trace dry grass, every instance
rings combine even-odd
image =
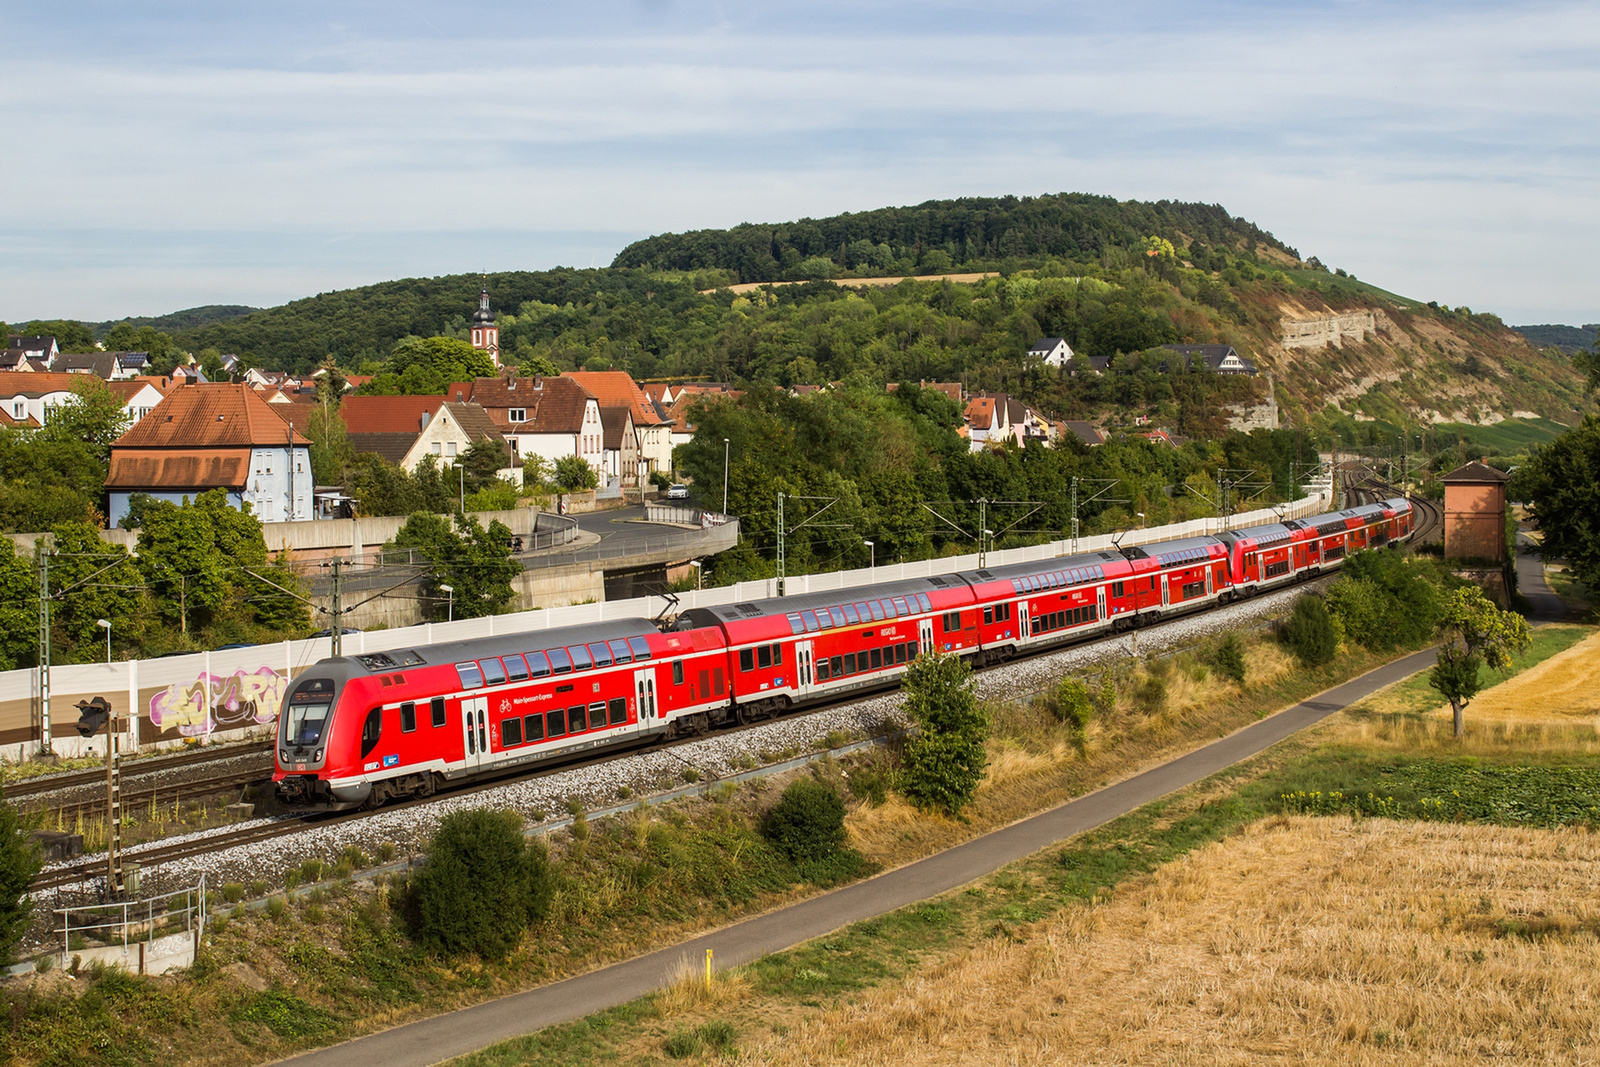
[[[1568,649],[1482,693],[1469,707],[1475,720],[1565,723],[1581,720],[1593,723],[1600,720],[1600,633],[1596,633]]]
[[[707,1011],[743,1002],[749,996],[749,984],[745,972],[739,968],[722,971],[714,971],[709,986],[706,981],[703,960],[693,961],[686,956],[680,960],[669,985],[655,996],[655,1006],[661,1015],[669,1018],[686,1014]]]
[[[1173,863],[1111,903],[1066,910],[1019,942],[997,939],[807,1022],[786,1036],[748,1047],[745,1060],[770,1064],[1083,1063],[1245,1064],[1256,1063],[1437,1064],[1484,1060],[1519,1063],[1592,1063],[1600,1049],[1600,971],[1593,966],[1600,925],[1600,837],[1579,829],[1554,831],[1443,824],[1276,817]]]

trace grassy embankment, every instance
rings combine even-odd
[[[1308,1048],[1362,1062],[1437,1062],[1489,1053],[1520,1062],[1549,1062],[1597,1040],[1592,1015],[1574,1009],[1600,993],[1591,967],[1600,903],[1593,797],[1600,784],[1600,702],[1593,697],[1600,674],[1593,628],[1547,626],[1505,681],[1468,709],[1469,736],[1457,743],[1423,681],[1409,680],[1237,767],[958,891],[763,960],[704,988],[689,976],[663,994],[466,1057],[467,1067],[520,1063],[657,1062],[706,1058],[736,1048],[750,1063],[965,1062],[972,1060],[1246,1062],[1303,1056]],[[1406,821],[1367,818],[1361,808],[1386,809]],[[1331,819],[1285,813],[1295,808],[1335,812]],[[1577,704],[1545,698],[1570,691]],[[1513,722],[1498,709],[1524,709]]]

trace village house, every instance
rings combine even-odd
[[[1191,359],[1199,359],[1214,372],[1222,374],[1257,376],[1258,370],[1253,362],[1240,356],[1230,344],[1168,344],[1161,347],[1167,350],[1183,354]]]
[[[519,458],[538,457],[550,466],[562,458],[577,455],[599,472],[604,469],[604,432],[598,399],[574,379],[564,376],[538,376],[526,378],[510,375],[498,378],[480,378],[468,383],[451,384],[446,395],[454,402],[471,402],[480,405]]]
[[[253,389],[243,385],[195,382],[176,388],[112,445],[110,471],[106,484],[109,495],[108,520],[115,527],[128,515],[130,496],[141,493],[177,503],[211,489],[223,489],[232,507],[247,507],[263,522],[309,519],[312,513],[312,482],[308,439],[281,420]]]
[[[1046,337],[1038,339],[1030,348],[1027,355],[1040,359],[1047,365],[1058,369],[1066,367],[1072,360],[1074,354],[1070,345],[1065,339],[1057,337]]]
[[[6,349],[0,353],[0,370],[25,371],[50,370],[60,354],[55,337],[9,334]]]
[[[636,481],[643,482],[653,471],[670,471],[672,467],[672,424],[628,373],[621,371],[591,372],[579,371],[563,375],[577,382],[596,398],[604,417],[607,409],[624,408],[629,411],[631,424],[637,436],[635,450],[645,466],[638,474]],[[623,484],[637,484],[625,480]]]
[[[511,457],[506,441],[483,408],[476,403],[451,401],[443,396],[352,396],[344,397],[340,410],[351,446],[356,452],[374,453],[409,472],[414,472],[425,456],[432,456],[439,467],[452,465],[474,445],[490,441]],[[304,410],[308,416],[312,405],[278,404],[270,407],[280,418],[291,419]]]

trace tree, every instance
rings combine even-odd
[[[144,584],[137,567],[124,547],[100,540],[98,528],[80,521],[53,526],[54,546],[50,577],[52,590],[62,594],[52,607],[53,653],[62,662],[99,660],[104,654],[104,637],[97,625],[98,618],[111,622],[113,638],[124,647],[137,645],[143,629]]]
[[[396,548],[414,548],[428,563],[425,581],[433,590],[446,583],[454,589],[451,598],[436,597],[432,614],[443,615],[449,609],[458,619],[502,613],[516,597],[511,583],[522,571],[521,565],[511,557],[511,530],[496,520],[486,529],[474,518],[456,513],[453,528],[450,519],[420,511],[410,517],[391,543]]]
[[[1542,535],[1542,550],[1547,556],[1565,558],[1574,576],[1592,590],[1600,590],[1600,416],[1590,414],[1576,427],[1547,444],[1533,449],[1529,461],[1516,471],[1511,487],[1512,498],[1525,500]]]
[[[456,338],[437,336],[428,338],[406,337],[395,344],[385,370],[399,377],[404,393],[443,393],[451,383],[469,381],[482,377],[493,377],[496,372],[493,362],[487,353],[473,348],[469,342]]]
[[[5,801],[2,786],[0,786],[0,965],[11,961],[15,947],[31,921],[32,902],[28,895],[29,886],[43,865],[38,849],[29,836],[30,827],[11,804]]]
[[[474,954],[487,959],[499,959],[515,948],[528,924],[544,918],[555,882],[542,844],[528,844],[521,831],[521,817],[512,811],[476,809],[446,814],[432,838],[425,863],[410,879],[408,903],[417,940],[426,948],[452,955]]]
[[[1315,667],[1330,662],[1337,652],[1337,637],[1332,619],[1323,598],[1314,594],[1307,594],[1296,599],[1293,613],[1285,628],[1285,640],[1304,667]]]
[[[990,729],[989,719],[979,705],[973,689],[970,666],[957,655],[934,653],[921,654],[908,668],[903,683],[906,710],[920,729],[905,747],[905,773],[903,789],[907,797],[923,809],[938,809],[955,816],[971,801],[986,769],[985,743]]]
[[[830,785],[812,778],[802,778],[790,784],[762,821],[762,834],[795,863],[827,859],[842,847],[846,839],[844,802]]]
[[[59,350],[63,353],[88,353],[94,351],[92,331],[88,324],[72,320],[34,320],[19,328],[19,332],[26,335],[55,337]]]
[[[593,466],[579,456],[573,455],[560,458],[555,462],[554,475],[556,483],[566,491],[575,491],[595,488],[598,484],[598,476]]]
[[[1455,737],[1464,735],[1463,711],[1482,688],[1480,673],[1482,666],[1501,671],[1510,666],[1512,653],[1527,648],[1530,638],[1526,620],[1516,613],[1499,609],[1475,586],[1465,586],[1446,598],[1440,620],[1438,634],[1441,639],[1437,664],[1430,674],[1429,683],[1451,703]]]
[[[1440,608],[1436,586],[1398,552],[1362,551],[1348,557],[1341,576],[1327,591],[1327,609],[1342,624],[1346,636],[1364,647],[1380,651],[1423,644],[1433,633]]]
[[[458,461],[465,474],[465,489],[469,493],[492,487],[509,485],[499,474],[510,465],[511,459],[505,446],[488,439],[473,443]]]
[[[348,439],[346,424],[339,413],[336,404],[314,404],[306,418],[305,434],[310,443],[309,450],[314,481],[318,485],[344,485],[346,468],[353,462],[355,453]]]
[[[37,568],[33,559],[17,554],[15,543],[8,537],[0,537],[0,671],[35,665],[38,659],[38,595]]]

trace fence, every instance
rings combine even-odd
[[[124,750],[263,733],[272,727],[291,678],[331,652],[329,637],[152,660],[53,667],[51,671],[54,747],[62,756],[101,752],[104,741],[80,739],[71,727],[78,717],[72,703],[89,695],[104,695],[130,725]],[[667,596],[650,596],[344,635],[341,650],[348,656],[493,635],[528,632],[611,619],[657,617],[699,606],[712,606],[776,597],[775,578]],[[1104,535],[991,552],[987,559],[992,566],[1041,560],[1078,552],[1099,551],[1220,532],[1223,520],[1212,518],[1125,533],[1117,539]],[[38,670],[0,672],[0,757],[20,761],[37,750]],[[977,553],[958,556],[787,578],[786,593],[797,595],[977,568]],[[1231,516],[1227,526],[1235,528],[1316,514],[1325,507],[1326,498],[1316,494],[1277,509],[1263,509]],[[692,541],[704,546],[709,531],[683,530],[646,542],[652,550]],[[605,544],[553,558],[560,561],[609,558]],[[639,542],[631,542],[618,555],[639,555]],[[737,536],[737,521],[713,531]]]
[[[53,909],[60,918],[61,953],[60,962],[64,967],[73,961],[121,966],[135,974],[159,974],[193,963],[206,920],[206,875],[202,873],[197,886],[135,901],[73,906]]]

